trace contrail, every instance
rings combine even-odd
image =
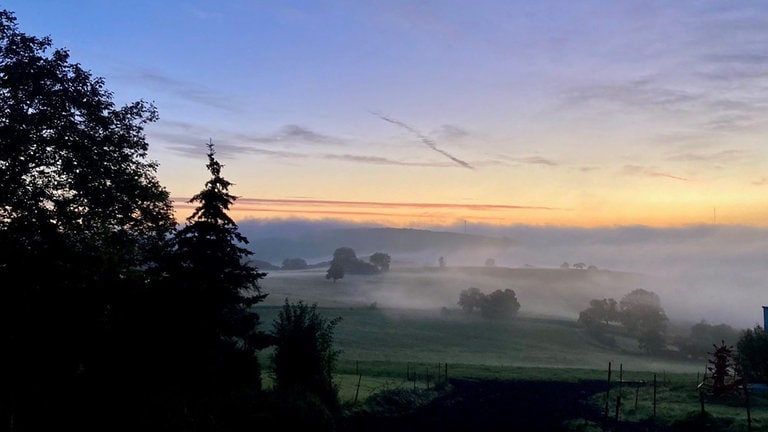
[[[468,163],[438,148],[435,142],[428,137],[424,135],[414,128],[407,124],[393,119],[376,112],[370,111],[370,113],[386,121],[401,127],[416,135],[421,141],[433,150],[447,157],[462,166],[469,169],[474,169],[474,167]]]

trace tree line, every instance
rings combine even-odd
[[[725,347],[734,351],[734,363],[732,372],[745,378],[747,382],[768,383],[768,334],[762,326],[757,325],[749,329],[737,329],[725,324],[711,324],[703,320],[691,326],[687,334],[673,338],[668,335],[668,326],[669,320],[656,293],[642,289],[636,289],[622,297],[619,302],[612,298],[594,299],[589,302],[589,306],[580,312],[578,320],[593,338],[608,345],[615,345],[616,341],[611,331],[619,327],[625,334],[637,339],[638,347],[649,353],[659,354],[669,352],[668,345],[674,345],[680,355],[693,359],[709,359]]]
[[[148,159],[144,127],[158,119],[156,107],[142,100],[118,107],[104,81],[71,61],[67,49],[54,48],[51,39],[22,33],[12,12],[3,9],[0,13],[0,276],[0,341],[4,349],[0,361],[0,430],[18,431],[79,430],[131,430],[205,431],[272,430],[311,426],[316,430],[331,430],[340,410],[336,388],[331,376],[337,353],[332,348],[333,331],[339,319],[324,319],[312,304],[286,302],[271,329],[265,329],[253,307],[267,297],[259,282],[267,275],[251,262],[247,241],[227,212],[237,198],[228,191],[233,184],[225,179],[212,142],[207,143],[207,169],[210,175],[203,188],[188,201],[195,209],[182,225],[175,221],[169,194],[156,178],[157,163]],[[260,354],[269,348],[268,368],[274,385],[263,388]]]

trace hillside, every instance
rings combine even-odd
[[[311,264],[330,260],[335,249],[344,246],[353,248],[359,257],[365,257],[376,252],[384,252],[389,254],[396,260],[414,261],[423,264],[425,260],[435,264],[440,256],[450,257],[458,252],[480,254],[483,258],[492,257],[515,245],[511,239],[469,234],[413,229],[385,228],[340,228],[288,231],[276,230],[272,232],[259,230],[257,226],[245,222],[240,225],[240,230],[250,241],[248,248],[253,251],[255,259],[278,265],[286,258],[302,258]]]

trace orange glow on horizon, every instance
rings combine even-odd
[[[469,221],[476,224],[504,226],[509,225],[566,226],[589,228],[640,225],[654,227],[673,227],[708,224],[768,226],[768,207],[744,209],[731,213],[725,212],[718,221],[713,217],[711,208],[703,209],[699,206],[640,205],[634,204],[608,209],[593,207],[583,209],[487,204],[425,203],[283,199],[264,199],[242,198],[236,201],[230,210],[230,216],[236,221],[251,220],[277,221],[295,219],[313,221],[335,220],[358,224],[371,224],[402,228],[418,226],[451,226]],[[195,206],[187,203],[188,199],[174,198],[175,217],[181,222],[185,221]]]

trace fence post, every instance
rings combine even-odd
[[[616,412],[616,419],[618,422],[618,415],[619,417],[618,411],[621,404],[622,393],[623,381],[623,363],[620,363],[619,377],[618,386],[617,405]]]
[[[608,371],[607,384],[605,406],[604,412],[604,416],[607,418],[609,415],[609,405],[610,397],[611,375],[611,362],[609,362],[608,365]]]
[[[359,392],[361,381],[362,375],[359,375],[358,381],[355,394],[354,402],[357,403],[358,399]]]
[[[744,387],[747,416],[747,431],[751,432],[751,409],[750,404],[749,391],[746,380],[744,380],[743,383],[743,387]]]
[[[637,410],[638,405],[638,401],[639,391],[640,385],[638,384],[636,385],[635,398],[634,405],[634,409]]]
[[[654,372],[653,383],[653,417],[655,420],[656,416],[656,402],[657,390],[657,376]]]

